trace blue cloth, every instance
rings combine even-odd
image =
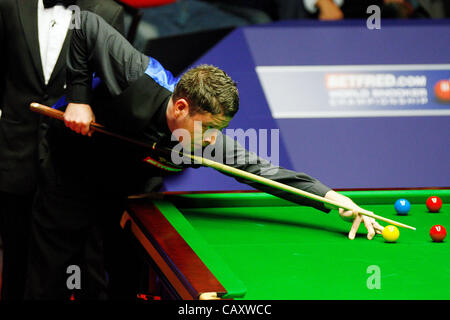
[[[60,109],[68,105],[68,103],[66,100],[66,96],[62,96],[52,107],[54,109]],[[92,89],[94,89],[101,83],[101,79],[100,78],[95,76],[95,74],[94,72],[92,83]]]
[[[145,73],[152,78],[156,82],[163,87],[172,92],[174,91],[175,87],[178,82],[180,78],[178,77],[174,78],[171,72],[167,70],[155,59],[149,57],[150,61]]]
[[[68,105],[67,101],[66,100],[66,96],[62,96],[51,108],[56,109],[61,109],[63,107]]]

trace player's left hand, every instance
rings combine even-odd
[[[361,208],[354,203],[351,199],[336,192],[332,190],[326,194],[325,198],[335,201],[339,203],[348,208],[352,208],[352,210],[346,210],[342,208],[339,208],[339,213],[340,217],[346,221],[352,222],[352,226],[348,235],[349,240],[353,240],[354,239],[362,221],[367,231],[367,237],[369,240],[373,239],[376,234],[381,234],[384,228],[374,219],[360,214]]]
[[[352,226],[348,235],[349,240],[353,240],[354,239],[362,221],[367,231],[367,237],[370,241],[376,234],[381,234],[384,228],[384,227],[379,224],[375,219],[360,214],[356,208],[352,211],[339,208],[339,213],[342,218],[347,221],[352,221]]]

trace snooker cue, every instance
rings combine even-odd
[[[354,211],[349,207],[342,205],[337,202],[296,188],[261,176],[254,174],[220,163],[201,157],[189,154],[184,154],[182,155],[188,157],[196,162],[205,166],[236,176],[263,184],[269,186],[297,195],[318,201],[329,205],[336,209],[341,208],[352,211]],[[152,145],[136,140],[108,131],[101,125],[94,122],[90,125],[93,131],[97,131],[140,146],[154,150],[164,152],[171,152],[172,150],[168,148],[162,149],[156,146],[156,142]],[[31,110],[40,114],[64,121],[64,112],[36,103],[31,103],[30,108]],[[373,212],[360,208],[359,213],[366,216],[407,229],[416,230],[416,228],[375,214]]]

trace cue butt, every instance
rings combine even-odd
[[[35,112],[40,114],[64,121],[64,114],[62,111],[45,106],[34,102],[30,104],[30,109]]]

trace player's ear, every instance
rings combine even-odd
[[[174,103],[174,116],[177,118],[182,118],[188,115],[189,113],[189,104],[187,100],[183,98],[178,98]]]

